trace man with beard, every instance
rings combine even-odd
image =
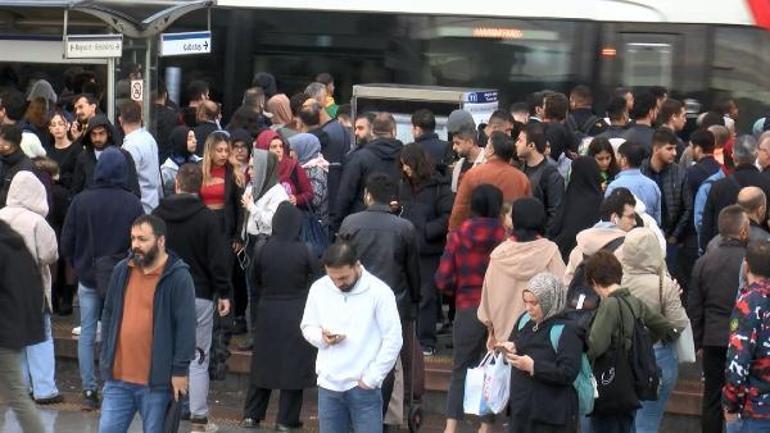
[[[115,142],[114,128],[105,115],[99,114],[90,120],[88,128],[80,141],[84,147],[83,151],[79,154],[76,162],[70,194],[73,196],[92,185],[94,178],[94,170],[100,157],[108,147],[117,146],[119,142]],[[119,149],[128,163],[128,184],[131,190],[137,197],[141,197],[135,163],[130,153],[122,149]]]
[[[374,139],[374,136],[372,132],[372,127],[375,117],[375,113],[367,111],[358,114],[355,120],[354,127],[355,144],[356,144],[354,151],[362,148],[370,141]]]
[[[99,407],[98,384],[95,368],[94,355],[98,321],[101,315],[104,293],[98,293],[95,261],[99,258],[125,254],[129,246],[129,230],[134,220],[144,212],[139,198],[131,193],[128,186],[128,163],[117,148],[111,147],[103,151],[95,168],[93,185],[73,198],[64,221],[60,243],[62,255],[74,269],[78,278],[78,293],[80,316],[80,334],[78,340],[78,365],[81,376],[85,410],[95,410]]]
[[[95,98],[89,95],[82,94],[76,97],[77,98],[73,101],[74,107],[73,105],[76,119],[72,123],[70,133],[73,139],[76,140],[80,139],[84,132],[88,129],[90,120],[97,115],[97,102]]]
[[[195,287],[187,264],[172,252],[165,250],[166,224],[154,215],[143,215],[135,220],[131,228],[131,255],[117,264],[110,280],[102,318],[104,338],[101,348],[101,370],[105,383],[99,430],[103,433],[126,433],[136,413],[141,416],[145,433],[162,432],[167,409],[171,398],[178,402],[187,392],[189,366],[195,351]]]
[[[354,432],[372,432],[381,431],[383,423],[383,399],[380,389],[385,378],[394,366],[403,343],[399,316],[394,294],[385,283],[364,269],[353,246],[345,241],[338,241],[326,250],[322,258],[327,275],[311,285],[300,327],[305,339],[319,349],[316,364],[318,392],[319,429],[321,433]]]

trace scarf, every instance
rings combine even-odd
[[[527,290],[535,296],[538,300],[543,313],[543,317],[540,324],[562,312],[566,308],[567,293],[560,280],[553,274],[547,272],[543,272],[536,275],[529,281]],[[537,330],[539,323],[535,325],[534,329]]]
[[[291,126],[293,121],[293,118],[290,106],[290,99],[284,94],[277,94],[267,100],[266,106],[267,112],[273,115],[272,121],[274,125]]]
[[[170,148],[172,152],[170,158],[180,167],[184,164],[190,162],[195,162],[194,154],[188,151],[187,146],[187,141],[190,128],[184,125],[178,126],[173,129],[169,137]]]
[[[269,152],[270,144],[273,140],[278,139],[282,141],[284,150],[284,154],[282,158],[278,163],[278,178],[280,182],[288,182],[292,184],[291,176],[297,164],[296,160],[292,159],[289,154],[290,150],[286,144],[286,143],[276,131],[267,129],[260,133],[255,144],[255,149],[261,149]]]
[[[315,158],[321,151],[321,144],[319,139],[314,135],[307,133],[300,133],[289,138],[288,140],[290,148],[294,151],[300,164],[304,164]]]

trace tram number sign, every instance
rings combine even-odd
[[[130,85],[130,98],[135,101],[140,102],[143,100],[143,80],[131,80]]]
[[[169,33],[161,34],[160,47],[160,56],[178,56],[183,55],[206,54],[211,53],[211,32],[205,31],[203,32]]]
[[[67,35],[65,38],[65,58],[71,59],[80,58],[116,58],[122,56],[122,50],[123,36],[119,34],[97,34],[95,35]]]

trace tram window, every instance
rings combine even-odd
[[[666,43],[640,42],[629,42],[624,45],[623,68],[623,83],[628,86],[635,87],[642,87],[660,85],[668,88],[672,87],[673,61],[673,49],[672,44]]]

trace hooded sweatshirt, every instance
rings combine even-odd
[[[37,262],[39,273],[42,279],[46,305],[51,309],[51,280],[50,265],[58,261],[58,246],[55,232],[45,219],[49,209],[45,187],[31,171],[21,171],[14,177],[9,190],[6,207],[0,209],[0,220],[4,221],[24,239],[25,245]]]
[[[62,255],[67,258],[74,267],[81,284],[94,289],[96,284],[92,268],[94,258],[117,254],[128,250],[130,243],[130,228],[134,220],[144,212],[139,198],[129,190],[128,182],[129,164],[121,151],[115,148],[108,148],[102,154],[95,168],[93,185],[73,198],[64,223],[61,238]]]
[[[684,308],[682,307],[678,290],[673,281],[666,271],[665,260],[658,245],[658,240],[652,230],[645,228],[637,228],[627,234],[623,245],[624,255],[622,260],[623,270],[623,276],[621,286],[627,288],[631,294],[640,299],[653,310],[663,315],[680,332],[688,325],[689,319]]]
[[[548,272],[559,278],[563,278],[565,267],[556,244],[547,239],[543,238],[528,242],[518,242],[513,238],[509,238],[492,251],[489,266],[485,275],[481,301],[478,311],[478,319],[493,331],[498,341],[508,341],[518,318],[525,311],[522,296],[523,291],[527,289],[529,280],[541,272]]]
[[[207,208],[196,194],[182,193],[163,199],[153,213],[165,221],[167,226],[166,246],[177,254],[189,267],[195,286],[196,298],[212,300],[214,293],[218,293],[221,299],[228,299],[230,290],[229,271],[225,254],[228,246],[227,241],[222,232],[217,218],[213,211]]]
[[[582,262],[584,258],[593,255],[614,240],[620,237],[625,237],[627,233],[614,224],[604,221],[600,221],[592,227],[579,232],[576,237],[577,244],[570,254],[564,277],[564,281],[565,285],[569,285],[577,268]],[[623,247],[621,244],[614,252],[615,256],[622,261],[623,253]]]
[[[300,326],[305,339],[319,349],[316,362],[319,387],[336,392],[344,392],[356,387],[359,379],[370,388],[380,388],[384,379],[394,366],[403,344],[401,324],[394,294],[386,284],[361,267],[361,276],[352,289],[346,293],[337,288],[330,277],[326,276],[318,280],[311,286]],[[327,345],[322,338],[322,330],[346,336],[342,341],[334,345]]]

